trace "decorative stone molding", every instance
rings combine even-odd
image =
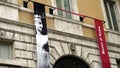
[[[10,7],[18,9],[19,7],[20,6],[14,3],[8,2],[0,1],[0,5],[4,5]]]

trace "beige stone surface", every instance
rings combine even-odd
[[[55,29],[61,31],[73,34],[82,35],[82,30],[81,32],[82,29],[81,25],[76,24],[71,22],[72,21],[63,20],[55,19]]]
[[[32,44],[27,43],[29,44],[25,45],[27,46],[27,50],[30,51],[35,52],[36,50],[36,45]]]
[[[36,68],[37,64],[36,65],[36,61],[32,60],[28,60],[28,67],[32,68]]]
[[[27,46],[26,43],[21,42],[17,42],[17,41],[13,43],[14,47],[17,49],[26,50]]]
[[[20,59],[21,55],[21,50],[15,50],[15,57],[19,57]]]
[[[64,55],[62,48],[61,43],[57,41],[51,41],[51,46],[53,46],[56,50],[60,56]]]
[[[3,18],[9,19],[12,20],[18,21],[18,9],[16,8],[14,8],[19,6],[9,3],[7,6],[5,2],[1,2],[0,0],[0,11],[1,9],[0,13],[0,17]],[[12,6],[13,6],[13,7],[9,7]],[[8,11],[10,12],[5,12]],[[14,2],[15,2],[15,1],[14,0]],[[2,4],[2,5],[1,6],[1,4]]]
[[[25,51],[21,51],[21,58],[28,59],[33,59],[33,55],[32,52]]]

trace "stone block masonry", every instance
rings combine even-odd
[[[5,65],[1,66],[0,67],[9,68],[36,68],[37,64],[36,56],[36,52],[35,35],[34,26],[19,22],[5,19],[0,18],[0,42],[5,41],[3,42],[10,43],[12,46],[12,58],[10,59],[0,59],[0,64],[4,64]],[[49,44],[50,54],[50,58],[51,68],[58,59],[63,56],[68,55],[72,55],[77,56],[81,59],[86,61],[86,63],[88,63],[91,68],[100,68],[101,62],[100,64],[99,49],[97,43],[98,42],[94,39],[82,36],[82,32],[81,34],[75,33],[77,34],[69,33],[72,31],[67,32],[67,29],[66,32],[62,31],[60,27],[59,30],[48,29]],[[110,58],[112,68],[117,68],[116,58],[119,59],[120,59],[120,49],[119,44],[115,44],[107,41],[108,47]],[[76,24],[75,26],[77,26]]]
[[[10,59],[0,59],[0,64],[4,64],[5,65],[1,66],[0,67],[9,68],[7,67],[12,68],[22,68],[20,67],[25,68],[23,67],[32,68],[36,68],[37,65],[35,64],[37,63],[36,58],[36,48],[34,30],[34,26],[22,23],[20,23],[16,21],[9,20],[0,18],[0,42],[4,41],[6,43],[11,43],[12,49],[12,58]]]

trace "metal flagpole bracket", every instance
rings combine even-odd
[[[84,18],[96,19],[96,18],[84,15],[83,15],[76,13],[66,10],[56,7],[51,6],[46,4],[43,5],[50,7],[49,9],[49,13],[52,14],[54,13],[52,12],[56,9],[66,12],[76,15],[80,16],[80,21],[82,21],[83,23]],[[29,1],[23,1],[23,6],[26,8],[28,8],[28,3],[31,2],[35,2],[31,0],[27,0]],[[103,23],[104,24],[106,22],[102,20],[101,20]],[[99,20],[101,19],[97,19]],[[81,16],[82,16],[82,17],[81,18]]]
[[[107,22],[103,21],[103,25],[104,24]]]
[[[56,8],[50,7],[49,10],[50,14],[53,14],[53,12],[55,9]]]
[[[29,1],[23,1],[23,7],[28,8],[27,4],[28,6],[28,3],[32,0],[27,0]]]

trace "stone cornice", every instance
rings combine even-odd
[[[19,5],[12,3],[8,2],[0,1],[0,5],[4,5],[10,7],[18,9],[19,7]]]
[[[51,33],[60,35],[68,37],[80,39],[90,41],[96,43],[97,43],[97,40],[95,39],[86,37],[79,35],[72,34],[60,31],[51,29],[48,29],[48,32]],[[107,44],[110,46],[120,47],[120,44],[112,43],[108,41],[107,40]]]
[[[29,24],[17,21],[6,19],[4,18],[0,18],[0,22],[3,22],[9,24],[16,25],[29,28],[34,28],[34,26]]]
[[[80,35],[77,35],[73,34],[60,31],[53,29],[48,29],[48,34],[52,34],[57,35],[68,37],[78,39],[80,39],[91,42],[96,44],[97,42],[97,40],[92,38],[85,37]],[[0,18],[0,22],[1,22],[5,23],[9,25],[13,25],[25,28],[32,29],[34,32],[34,26],[32,25],[21,22],[10,20],[2,18]],[[108,46],[119,47],[120,47],[120,44],[112,43],[108,41],[107,42]],[[7,30],[13,32],[17,32],[30,35],[32,36],[36,33],[29,33],[31,34],[27,33],[24,33],[24,31],[22,32],[17,31],[13,30]],[[7,29],[1,28],[0,29],[5,30]],[[49,36],[49,38],[52,38],[52,36]],[[11,28],[12,28],[12,27],[11,26]],[[64,41],[64,40],[63,39],[63,41]],[[95,46],[95,48],[96,48],[96,47]]]
[[[48,29],[48,32],[51,33],[52,33],[65,36],[68,37],[70,37],[80,39],[88,40],[89,41],[96,42],[96,40],[92,38],[85,37],[80,35],[77,35],[69,33],[56,30],[52,29]]]
[[[35,32],[34,31],[34,26],[32,25],[21,22],[10,20],[2,18],[0,18],[0,22],[1,26],[0,24],[0,30],[11,32],[15,33],[24,34],[25,35],[34,36]]]

